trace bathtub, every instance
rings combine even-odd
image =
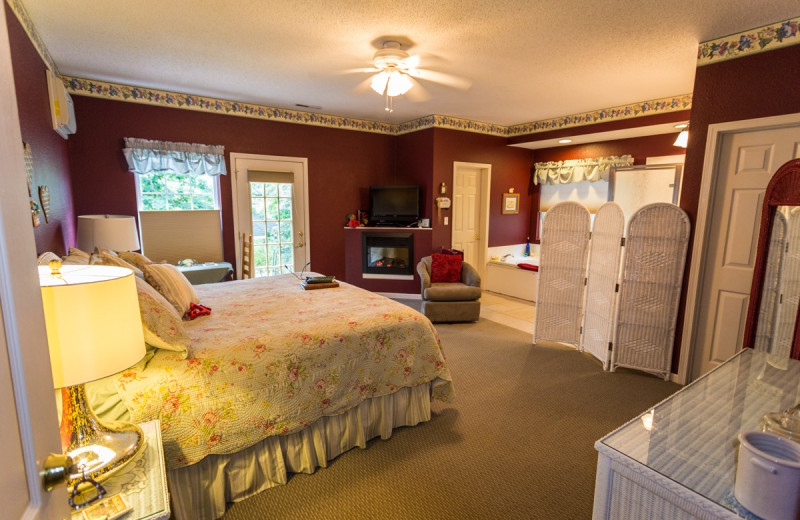
[[[486,267],[486,280],[484,288],[489,291],[529,301],[535,302],[538,288],[538,272],[519,268],[516,264],[523,263],[538,265],[538,257],[509,256],[504,260],[489,260]]]

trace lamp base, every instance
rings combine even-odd
[[[72,458],[74,464],[69,470],[68,480],[70,487],[86,476],[100,483],[136,458],[145,449],[145,437],[140,427],[133,423],[118,421],[101,422],[92,411],[87,398],[84,384],[62,388],[62,403],[61,440],[64,453]]]

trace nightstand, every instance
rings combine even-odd
[[[166,520],[170,518],[169,497],[167,487],[165,466],[159,420],[153,420],[139,425],[142,429],[146,439],[147,445],[143,455],[129,464],[117,474],[102,483],[107,492],[107,496],[122,493],[126,502],[133,510],[121,518],[125,520]],[[78,520],[82,519],[81,512],[74,512],[71,520]]]
[[[181,271],[191,284],[195,285],[220,282],[224,280],[232,270],[232,265],[227,262],[208,262],[196,264],[191,266],[176,266],[179,271]]]

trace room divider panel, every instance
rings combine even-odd
[[[587,277],[583,332],[580,350],[589,352],[603,363],[603,368],[607,370],[610,359],[610,353],[613,337],[616,309],[616,288],[619,277],[622,252],[622,240],[625,224],[625,219],[621,206],[614,202],[608,202],[601,206],[595,216],[589,248],[589,261]]]
[[[546,214],[542,228],[540,254],[539,281],[533,336],[533,342],[544,341],[552,341],[570,344],[578,348],[580,341],[585,273],[586,272],[590,219],[588,210],[577,202],[562,202],[552,207]]]
[[[629,220],[626,240],[624,265],[620,283],[619,304],[615,343],[612,353],[611,371],[621,367],[634,368],[663,376],[665,380],[669,379],[678,307],[690,230],[689,218],[684,211],[677,206],[666,203],[656,203],[645,206],[634,213]]]

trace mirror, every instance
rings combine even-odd
[[[800,359],[800,341],[797,341],[798,305],[800,301],[800,160],[795,159],[781,166],[770,181],[766,189],[748,313],[743,346],[771,353],[779,357]]]

